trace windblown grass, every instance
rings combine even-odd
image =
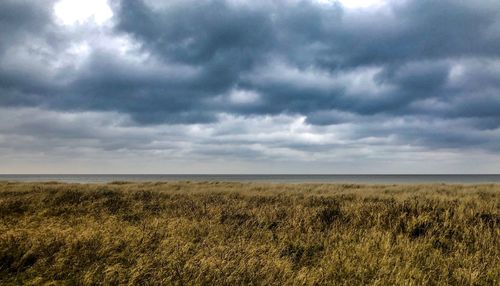
[[[217,183],[133,183],[119,182],[103,185],[89,185],[46,183],[6,183],[0,183],[0,284],[105,285],[238,285],[243,284],[264,285],[443,285],[500,285],[500,186],[491,185],[469,186],[448,185],[380,186],[315,184],[308,185]]]

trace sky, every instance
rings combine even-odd
[[[357,1],[301,0],[133,0],[0,0],[0,173],[220,173],[387,174],[500,173],[500,2],[496,0],[361,0]]]

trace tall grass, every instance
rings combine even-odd
[[[65,285],[239,285],[243,284],[266,285],[500,285],[500,186],[418,185],[365,186],[361,185],[222,183],[218,182],[140,183],[117,182],[103,185],[91,185],[44,183],[0,183],[0,285],[32,284]]]

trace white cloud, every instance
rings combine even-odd
[[[316,1],[323,4],[327,4],[340,3],[344,8],[351,9],[355,9],[370,8],[379,7],[386,4],[387,0],[314,0]]]
[[[259,101],[260,97],[260,96],[257,92],[249,90],[235,89],[233,89],[229,94],[229,98],[230,102],[239,105],[244,105],[253,104]]]
[[[62,0],[54,5],[54,13],[58,21],[63,25],[69,25],[82,24],[88,21],[92,21],[97,24],[101,25],[110,20],[113,15],[112,11],[106,0]]]

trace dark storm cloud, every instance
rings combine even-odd
[[[307,123],[319,128],[337,124],[359,124],[373,127],[364,130],[354,130],[353,138],[396,134],[402,144],[411,142],[432,148],[470,146],[493,150],[491,142],[495,136],[482,134],[483,130],[494,130],[500,126],[500,35],[500,5],[498,1],[435,1],[425,0],[391,1],[381,8],[360,10],[346,10],[339,4],[320,4],[314,1],[219,1],[138,1],[112,1],[114,15],[112,28],[90,27],[67,28],[57,24],[52,9],[53,1],[1,1],[0,6],[0,105],[4,107],[37,107],[51,110],[76,112],[97,111],[115,112],[130,116],[136,125],[217,123],[221,114],[246,117],[272,115],[304,116]],[[387,123],[382,130],[372,126],[373,121],[384,122],[403,120],[409,117],[415,119],[414,132]],[[130,39],[136,45],[133,51],[121,53],[112,39],[120,37]],[[84,40],[91,46],[85,56],[68,52],[72,45]],[[442,134],[453,120],[454,133]],[[425,129],[437,122],[442,123],[436,131]],[[110,40],[109,46],[97,44],[102,38]]]
[[[43,31],[50,22],[51,17],[50,12],[50,6],[52,1],[25,1],[5,0],[0,3],[0,32],[2,36],[2,41],[0,41],[0,48],[5,48],[17,41],[22,40],[23,37],[32,37],[37,35],[41,31]]]
[[[51,0],[31,1],[22,0],[18,1],[8,0],[0,2],[0,106],[6,106],[45,105],[44,101],[50,101],[62,86],[53,75],[60,72],[50,68],[51,63],[57,61],[60,52],[71,39],[53,22],[52,5],[56,2]]]
[[[255,5],[238,5],[223,1],[179,2],[163,7],[152,8],[139,1],[124,1],[120,9],[118,30],[131,34],[143,43],[145,48],[168,60],[201,67],[204,72],[204,97],[223,93],[236,86],[261,93],[263,104],[245,109],[233,109],[230,105],[218,107],[227,112],[244,112],[256,114],[290,112],[308,115],[318,110],[339,109],[364,114],[407,112],[407,105],[418,100],[453,96],[455,92],[445,88],[453,59],[465,57],[496,57],[500,55],[500,38],[493,31],[500,21],[498,4],[492,1],[470,4],[459,1],[406,1],[402,4],[392,3],[389,10],[367,11],[352,15],[335,5],[326,7],[306,1],[295,3],[280,1],[265,3],[257,1]],[[264,65],[273,59],[279,59],[294,68],[302,69],[312,67],[328,72],[333,79],[340,72],[353,68],[377,66],[383,68],[374,81],[394,86],[392,90],[374,97],[348,94],[342,87],[332,88],[323,88],[279,79],[273,82],[248,82],[243,76]],[[498,78],[491,78],[485,86],[497,85]]]
[[[119,10],[119,29],[135,35],[143,41],[146,46],[156,49],[164,56],[170,60],[193,64],[205,64],[212,61],[216,66],[218,60],[225,61],[231,59],[234,65],[245,67],[250,64],[264,51],[271,47],[275,36],[272,30],[273,25],[269,16],[262,8],[258,9],[232,7],[224,1],[175,2],[157,12],[141,1],[123,1]],[[232,68],[229,64],[223,68]]]

